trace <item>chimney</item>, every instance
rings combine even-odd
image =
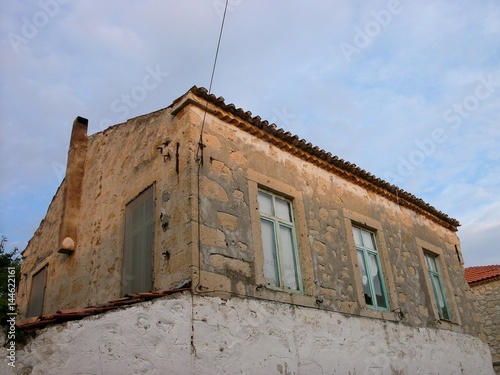
[[[80,214],[80,206],[87,148],[87,138],[88,120],[79,116],[74,120],[71,136],[68,155],[66,174],[64,183],[62,217],[59,234],[59,253],[70,254],[74,252],[77,245],[77,237],[78,221]]]

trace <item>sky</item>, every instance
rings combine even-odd
[[[271,122],[413,194],[461,222],[458,232],[466,266],[500,264],[500,1],[418,1],[399,0],[383,1],[229,0],[212,89],[212,93]],[[225,0],[148,0],[138,1],[24,0],[2,0],[0,7],[0,233],[9,239],[7,247],[23,249],[41,222],[64,175],[72,123],[77,115],[89,119],[89,135],[130,118],[164,108],[194,85],[209,87]]]

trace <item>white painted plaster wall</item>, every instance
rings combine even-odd
[[[226,301],[218,298],[195,296],[185,293],[136,305],[94,317],[46,328],[22,350],[17,351],[16,374],[120,374],[358,374],[448,374],[493,375],[488,346],[477,338],[448,331],[411,328],[400,324],[364,318],[348,317],[335,313],[257,300],[231,299]],[[6,369],[6,362],[2,359],[2,369]]]

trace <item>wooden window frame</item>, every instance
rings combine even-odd
[[[282,181],[266,175],[252,169],[247,170],[247,178],[249,197],[250,216],[252,243],[254,258],[255,282],[256,286],[255,295],[259,297],[286,303],[297,304],[308,306],[316,306],[317,294],[316,289],[311,247],[308,235],[307,223],[303,199],[301,191],[290,185]],[[300,265],[302,288],[302,293],[278,289],[273,289],[266,287],[266,279],[264,273],[264,262],[262,242],[258,194],[259,189],[276,193],[280,196],[288,199],[293,202],[293,211],[298,257]]]
[[[277,286],[266,281],[266,287],[294,293],[298,292],[303,294],[303,286],[300,268],[300,260],[298,250],[293,210],[293,204],[292,200],[280,194],[275,193],[260,187],[257,194],[263,194],[271,197],[273,213],[268,214],[259,209],[262,231],[262,221],[272,223],[274,240],[273,243],[274,247],[273,252],[275,259],[276,278]],[[285,249],[281,241],[281,237],[279,234],[279,230],[282,226],[291,230],[292,243],[291,244],[292,248],[288,250],[292,253],[295,278],[297,286],[296,289],[287,287],[283,267],[283,261]],[[279,199],[289,204],[290,216],[290,220],[286,220],[280,217],[275,213],[276,207],[276,199]]]
[[[390,310],[390,306],[383,269],[380,260],[380,256],[377,245],[377,234],[375,231],[367,229],[355,224],[352,225],[352,232],[356,229],[360,231],[361,237],[363,242],[362,233],[365,232],[369,235],[374,245],[375,249],[371,249],[363,244],[355,244],[356,250],[356,255],[361,252],[366,270],[367,276],[367,281],[371,299],[374,302],[370,304],[365,300],[366,307],[367,306],[374,309],[387,311]],[[375,256],[377,271],[381,285],[380,286],[383,298],[386,306],[385,307],[379,306],[379,304],[376,297],[375,288],[373,284],[373,272],[369,260],[369,255]],[[361,268],[358,261],[358,267],[361,274]],[[364,291],[362,296],[365,296]]]
[[[360,316],[397,321],[401,320],[398,313],[400,308],[392,268],[392,264],[390,261],[389,252],[382,225],[379,221],[375,219],[350,209],[344,208],[343,210],[346,234],[351,256],[352,265],[354,269],[355,288],[358,298],[357,300],[360,307]],[[366,304],[363,291],[361,276],[357,259],[357,252],[352,229],[353,226],[366,229],[375,233],[375,238],[379,256],[379,261],[381,265],[387,297],[388,309],[376,309]]]
[[[451,284],[450,279],[446,265],[446,261],[444,249],[421,239],[417,237],[417,244],[419,248],[419,254],[422,267],[425,274],[424,282],[430,296],[432,312],[433,312],[435,320],[444,323],[456,324],[461,325],[461,320],[454,296],[453,292],[453,288]],[[439,267],[442,285],[450,315],[450,319],[441,319],[438,308],[437,303],[429,273],[427,263],[425,257],[427,253],[437,258]],[[449,251],[455,254],[454,245],[450,244]]]
[[[424,258],[425,258],[428,271],[428,275],[431,283],[434,296],[434,301],[436,304],[440,320],[452,321],[452,314],[447,302],[448,298],[444,287],[442,278],[440,270],[441,268],[440,263],[439,256],[432,253],[424,249]],[[444,306],[444,313],[439,306],[439,294],[442,297]]]

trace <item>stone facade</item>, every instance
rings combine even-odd
[[[490,346],[495,371],[497,375],[500,375],[500,277],[497,277],[491,280],[485,280],[484,282],[471,285],[471,288],[476,297],[476,308],[481,317],[484,332],[486,339]]]
[[[18,300],[22,314],[26,314],[33,275],[44,266],[49,267],[42,313],[52,314],[59,310],[95,305],[121,297],[128,277],[122,270],[124,247],[125,206],[151,185],[154,191],[154,237],[152,274],[154,290],[172,289],[190,282],[193,294],[213,298],[240,298],[275,302],[319,311],[328,316],[334,313],[341,319],[370,319],[390,325],[395,331],[413,328],[424,331],[479,337],[481,333],[473,295],[465,281],[459,240],[455,234],[459,223],[410,194],[271,125],[206,93],[204,89],[193,88],[165,109],[133,119],[74,142],[85,142],[86,152],[84,167],[76,170],[77,177],[66,177],[49,208],[46,217],[25,250]],[[271,287],[264,271],[266,264],[258,197],[261,190],[285,199],[292,206],[296,270],[298,290]],[[385,287],[386,308],[371,308],[364,297],[365,280],[362,274],[352,227],[372,232],[378,251],[381,282]],[[77,218],[74,246],[61,246],[61,227],[69,227],[65,220],[65,186],[76,182],[81,182],[81,196],[70,216]],[[438,260],[443,292],[452,318],[444,320],[440,315],[427,268],[425,254],[430,254]],[[395,333],[400,344],[406,339]],[[83,149],[74,144],[69,149]],[[350,346],[358,345],[346,338]]]

